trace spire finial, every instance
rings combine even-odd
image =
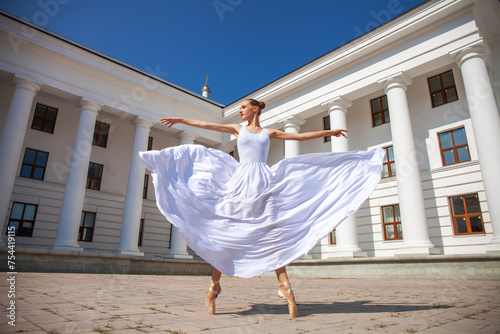
[[[208,98],[209,94],[211,91],[209,87],[208,86],[208,73],[206,76],[206,83],[202,90],[202,94],[203,96]]]

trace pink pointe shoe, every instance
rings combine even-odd
[[[286,300],[288,304],[289,312],[291,318],[295,318],[297,315],[297,308],[294,296],[290,283],[286,281],[279,284],[278,296]]]
[[[215,300],[217,297],[221,292],[221,288],[219,282],[220,281],[212,281],[209,290],[207,297],[206,304],[207,311],[210,315],[214,315],[216,313],[216,309]],[[218,290],[213,289],[217,286],[218,286]]]

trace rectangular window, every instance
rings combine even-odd
[[[109,130],[110,125],[102,122],[96,121],[95,126],[93,140],[93,145],[96,145],[102,147],[106,147],[108,138]]]
[[[143,199],[147,199],[147,195],[149,179],[149,175],[145,175],[144,180],[143,198]]]
[[[396,175],[395,161],[394,159],[393,146],[391,146],[383,149],[386,151],[386,152],[383,163],[382,172],[382,178],[386,178],[391,177]]]
[[[336,243],[336,229],[334,229],[330,234],[329,240],[329,244],[331,245],[335,245]]]
[[[138,246],[142,246],[143,237],[144,225],[144,219],[140,219],[139,238],[138,236]]]
[[[394,204],[396,205],[391,205],[382,207],[383,222],[384,232],[384,236],[385,240],[399,240],[403,239],[400,211],[399,204]]]
[[[371,100],[372,121],[373,127],[384,124],[390,122],[389,111],[388,107],[387,96],[385,95]]]
[[[23,177],[41,180],[43,180],[48,158],[49,153],[28,148],[26,148],[25,153],[22,164],[20,176]]]
[[[31,237],[33,232],[37,210],[38,205],[24,203],[14,202],[12,208],[11,212],[8,226],[11,227],[13,226],[15,229],[15,236],[26,236]]]
[[[173,226],[171,223],[170,227],[169,242],[169,246],[168,246],[171,250],[172,242],[172,236],[173,230]]]
[[[449,201],[451,209],[455,235],[476,234],[480,234],[484,233],[484,227],[480,205],[477,192],[476,194],[457,196],[449,198]]]
[[[37,130],[53,134],[56,120],[57,117],[58,109],[46,106],[41,104],[37,104],[36,106],[32,124],[31,128]]]
[[[153,141],[153,137],[148,137],[148,142],[147,149],[148,151],[152,150]]]
[[[92,242],[95,221],[96,213],[83,211],[81,216],[80,229],[79,227],[78,241],[85,241]]]
[[[438,134],[443,165],[445,166],[466,161],[470,161],[470,157],[467,139],[464,127],[457,129],[441,133]]]
[[[323,126],[324,130],[331,130],[330,117],[331,116],[327,116],[323,118]],[[330,142],[331,140],[331,136],[325,136],[324,138],[324,142]]]
[[[100,190],[101,178],[102,180],[103,165],[91,162],[89,164],[87,183],[86,188],[89,189]]]
[[[450,70],[441,74],[428,78],[428,82],[431,98],[432,103],[432,107],[436,107],[450,102],[458,100],[458,97],[452,70]]]

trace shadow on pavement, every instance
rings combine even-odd
[[[351,302],[316,303],[297,303],[298,313],[298,318],[315,314],[352,313],[381,313],[385,312],[389,313],[394,312],[406,312],[427,310],[447,308],[451,308],[455,306],[443,305],[436,306],[425,304],[406,304],[396,303],[392,304],[382,303],[377,303],[370,301],[355,301]],[[288,306],[285,304],[281,305],[260,303],[258,304],[253,304],[250,309],[238,312],[228,312],[224,314],[248,315],[263,314],[288,314]]]

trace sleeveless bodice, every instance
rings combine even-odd
[[[266,163],[267,158],[269,150],[270,142],[269,135],[267,129],[262,129],[261,133],[257,134],[251,133],[247,130],[246,126],[242,126],[238,137],[237,146],[240,159],[240,163],[255,162]]]

